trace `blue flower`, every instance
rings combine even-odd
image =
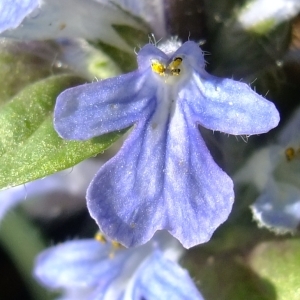
[[[258,223],[260,227],[265,227],[277,233],[295,232],[299,226],[300,222],[300,150],[299,146],[300,142],[299,127],[300,129],[300,108],[288,123],[282,130],[278,136],[276,144],[268,146],[256,151],[249,159],[243,168],[234,175],[235,183],[253,184],[259,194],[256,200],[251,206],[252,213],[254,218]]]
[[[279,123],[279,115],[273,104],[254,92],[247,84],[228,79],[221,79],[208,74],[204,69],[205,63],[202,52],[196,43],[190,41],[185,43],[177,50],[179,42],[171,41],[162,45],[161,50],[149,43],[138,52],[138,69],[133,72],[117,77],[73,88],[65,91],[58,97],[55,109],[54,124],[58,133],[65,139],[84,140],[134,125],[130,134],[119,153],[102,167],[90,185],[87,194],[87,204],[91,215],[106,235],[126,246],[140,245],[148,241],[157,230],[166,229],[187,248],[208,241],[217,227],[226,220],[231,210],[234,197],[232,181],[213,160],[198,130],[198,124],[209,129],[236,135],[249,135],[267,132]]]
[[[51,290],[63,290],[63,299],[82,299],[87,300],[98,299],[122,299],[135,300],[178,299],[204,300],[201,296],[187,272],[180,267],[176,262],[182,253],[182,249],[176,240],[162,233],[147,244],[134,249],[114,248],[110,242],[104,243],[91,239],[70,241],[48,249],[43,252],[37,257],[34,272],[38,281]]]

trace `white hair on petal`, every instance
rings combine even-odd
[[[169,54],[173,54],[182,44],[182,43],[178,38],[176,35],[175,37],[171,37],[171,38],[159,44],[157,47],[162,51],[168,55]]]

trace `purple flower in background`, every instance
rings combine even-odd
[[[298,109],[278,135],[276,144],[271,145],[258,150],[251,156],[243,167],[234,175],[235,183],[240,184],[242,183],[247,184],[252,183],[260,194],[251,206],[252,213],[254,218],[260,227],[265,227],[277,233],[283,234],[289,232],[293,233],[299,228],[300,222],[300,137],[299,129],[300,127],[300,109]]]
[[[91,239],[71,241],[50,248],[41,253],[37,258],[34,270],[35,277],[46,287],[52,290],[63,290],[63,296],[59,299],[105,300],[119,299],[138,300],[145,299],[149,300],[164,299],[181,300],[179,299],[203,300],[188,273],[176,263],[184,250],[177,241],[164,233],[160,233],[148,243],[140,247],[132,249],[114,248],[110,242],[104,243]]]
[[[114,3],[108,0],[43,0],[19,0],[15,1],[9,0],[3,0],[0,6],[0,32],[2,37],[26,40],[41,40],[63,38],[82,38],[92,40],[99,40],[128,52],[133,50],[121,37],[115,29],[113,25],[128,26],[137,29],[146,31],[145,26],[119,7],[118,2]]]
[[[26,200],[38,200],[30,209],[40,213],[46,209],[44,217],[50,218],[58,215],[62,212],[63,208],[67,205],[66,211],[70,212],[70,211],[81,208],[81,206],[77,207],[79,203],[76,199],[84,199],[87,186],[99,167],[103,164],[103,161],[95,160],[86,160],[71,168],[31,182],[0,191],[0,222],[3,219],[8,211],[22,202]],[[64,200],[60,199],[59,194],[63,195]],[[68,198],[72,197],[72,202]]]
[[[130,135],[117,155],[104,165],[90,184],[87,194],[87,201],[89,212],[106,235],[126,246],[134,246],[146,243],[157,230],[166,229],[187,248],[208,241],[217,227],[226,220],[231,210],[234,197],[233,184],[231,180],[214,161],[199,132],[198,125],[214,130],[236,135],[249,135],[267,132],[279,123],[279,115],[274,105],[254,92],[247,84],[228,79],[217,78],[204,71],[205,63],[202,51],[196,43],[189,41],[180,46],[177,41],[169,41],[158,48],[151,44],[144,46],[138,53],[138,70],[118,77],[69,89],[60,94],[55,107],[54,124],[58,133],[65,139],[84,140],[134,125]]]

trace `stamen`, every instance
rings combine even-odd
[[[111,250],[109,254],[109,258],[112,259],[114,258],[116,252],[122,248],[124,247],[119,243],[116,241],[112,240],[111,245],[112,243],[112,247]]]
[[[104,234],[99,231],[95,234],[94,239],[102,243],[106,243],[107,241],[106,236],[105,238]]]
[[[180,73],[180,68],[177,68],[181,65],[182,61],[182,58],[181,57],[177,57],[169,64],[168,69],[170,69],[171,76],[172,75],[178,76]]]
[[[173,60],[167,67],[163,64],[157,60],[151,60],[151,65],[152,71],[160,75],[160,76],[164,76],[169,75],[176,76],[180,75],[181,68],[180,70],[179,66],[180,66],[182,62],[182,58],[181,57],[177,57],[173,59]]]
[[[108,255],[109,257],[109,258],[113,259],[115,255],[116,251],[124,247],[118,242],[114,240],[111,240],[111,248]],[[107,243],[108,241],[104,234],[102,232],[99,231],[95,234],[94,239],[97,241],[103,243]]]
[[[160,76],[164,76],[165,74],[166,69],[165,65],[164,65],[160,62],[156,60],[152,60],[151,63],[151,65],[152,71],[160,75]]]
[[[172,70],[177,68],[181,65],[182,61],[182,58],[181,57],[177,57],[169,64],[169,68]]]
[[[120,243],[114,240],[112,240],[112,247],[115,249],[119,249],[123,247]]]

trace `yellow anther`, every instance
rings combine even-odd
[[[287,160],[290,161],[295,158],[295,149],[291,147],[287,148],[285,151],[285,155]]]
[[[107,243],[108,241],[104,234],[101,232],[99,231],[95,234],[94,239],[102,243]],[[119,249],[123,247],[120,243],[114,240],[110,240],[112,248],[113,251]]]
[[[99,231],[95,234],[94,239],[102,243],[106,243],[107,241],[106,236],[105,238],[104,234]]]
[[[109,258],[112,259],[114,258],[116,252],[119,250],[123,247],[121,244],[116,241],[112,240],[111,243],[112,247],[109,254]]]
[[[169,68],[172,70],[176,69],[180,66],[182,62],[182,58],[181,57],[177,57],[169,64]]]
[[[180,70],[179,66],[180,66],[182,62],[182,58],[181,57],[177,57],[169,64],[168,68],[170,69],[171,76],[172,75],[178,76],[180,74]]]
[[[122,248],[124,247],[118,242],[114,240],[110,240],[109,239],[109,244],[107,239],[105,236],[102,232],[99,231],[95,234],[94,239],[97,241],[103,243],[108,243],[108,244],[110,247],[110,249],[108,255],[109,258],[112,259],[114,258],[116,252]]]
[[[151,65],[152,71],[162,76],[170,75],[177,76],[179,75],[181,70],[179,68],[182,62],[182,58],[181,57],[177,57],[173,59],[173,60],[167,67],[163,64],[157,60],[153,60],[151,61]]]
[[[152,71],[162,76],[165,75],[165,71],[166,69],[165,65],[164,65],[158,61],[157,60],[153,60],[152,59],[151,64]]]
[[[175,76],[181,75],[180,74],[180,69],[179,68],[177,69],[171,70],[171,74]]]
[[[119,249],[123,247],[119,242],[113,240],[112,243],[112,247],[115,249]]]

